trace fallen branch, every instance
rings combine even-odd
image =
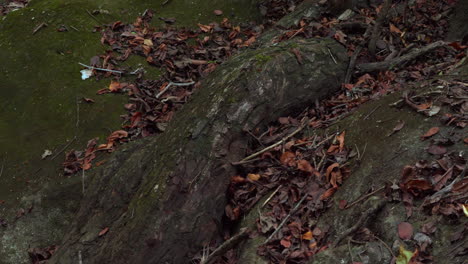
[[[390,69],[394,67],[412,60],[433,50],[437,48],[445,46],[447,44],[443,41],[437,41],[419,49],[415,49],[408,53],[402,56],[386,61],[359,64],[357,67],[359,71],[363,73],[366,72],[378,71]]]
[[[89,69],[94,70],[104,71],[109,72],[122,74],[125,72],[120,71],[112,70],[101,68],[91,66],[81,63],[77,63],[80,65]]]
[[[231,249],[232,249],[239,243],[243,240],[247,238],[249,234],[249,229],[245,228],[242,228],[239,233],[235,235],[221,245],[210,254],[206,259],[202,259],[200,263],[201,264],[208,264],[213,263],[216,259],[217,258],[221,256]]]
[[[307,197],[309,195],[305,194],[301,199],[294,207],[290,212],[283,220],[273,233],[265,240],[264,244],[267,244],[279,231],[282,227],[293,214],[297,211],[299,207],[302,203]]]
[[[338,236],[334,243],[332,244],[331,248],[336,248],[342,240],[355,232],[364,225],[369,218],[370,218],[383,208],[385,204],[385,200],[379,200],[377,205],[374,206],[365,211],[358,220],[355,225],[354,225]]]
[[[376,44],[380,35],[382,25],[386,19],[391,6],[392,0],[385,0],[383,7],[377,18],[373,28],[371,37],[369,41],[368,48],[371,55],[375,55],[376,51]]]
[[[178,83],[170,82],[163,90],[158,93],[155,97],[157,99],[167,91],[172,86],[187,86],[192,85],[196,82],[191,81],[193,82],[185,83]]]
[[[69,146],[78,138],[76,136],[67,144],[58,152],[50,159],[53,160],[61,153]]]
[[[4,156],[3,160],[2,165],[0,169],[0,178],[2,176],[4,168],[5,160],[6,159]]]
[[[292,133],[279,141],[259,151],[245,158],[238,162],[232,163],[236,165],[242,164],[249,160],[258,156],[265,152],[274,148],[279,145],[280,145],[290,138],[292,137],[304,129],[304,128],[308,123],[306,119],[305,122]]]
[[[382,187],[372,192],[365,195],[364,195],[353,202],[345,206],[344,209],[348,209],[355,205],[355,204],[359,203],[364,200],[377,193],[385,189],[385,186]]]

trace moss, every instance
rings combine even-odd
[[[152,9],[158,11],[153,22],[153,26],[164,26],[163,22],[156,17],[177,17],[176,26],[194,26],[198,23],[206,23],[224,18],[213,15],[213,9],[222,9],[230,19],[238,22],[256,18],[255,0],[244,0],[235,2],[198,0],[189,2],[171,1],[163,7],[157,2],[134,0],[131,4],[123,0],[105,0],[101,1],[81,0],[68,1],[62,0],[34,0],[28,7],[11,13],[0,21],[0,80],[0,98],[9,98],[0,105],[0,143],[2,147],[0,161],[4,152],[8,152],[8,158],[0,186],[0,199],[11,200],[29,186],[36,186],[47,177],[60,174],[59,162],[64,154],[59,155],[54,162],[44,161],[39,158],[46,148],[55,153],[77,134],[78,138],[69,148],[82,149],[90,138],[99,137],[103,140],[111,131],[119,129],[121,121],[119,116],[125,112],[122,106],[127,100],[126,96],[116,95],[96,96],[96,91],[107,86],[111,80],[96,81],[91,79],[82,82],[79,71],[82,69],[78,62],[88,64],[90,58],[105,51],[108,47],[100,44],[100,33],[92,33],[94,26],[119,20],[131,22],[146,9]],[[135,69],[142,65],[151,79],[156,78],[160,75],[160,70],[154,67],[149,67],[143,59],[137,56],[132,56],[123,65]],[[96,100],[96,104],[79,104],[79,121],[77,126],[77,109],[76,98],[88,97]],[[32,32],[42,21],[49,25],[32,34]],[[57,28],[64,24],[70,31],[58,33]],[[14,169],[12,164],[20,164],[27,161],[28,165]],[[105,10],[101,14],[89,15],[93,10]],[[26,180],[32,180],[31,184],[26,184]],[[36,174],[38,167],[43,169]],[[16,180],[11,178],[16,175]]]
[[[257,66],[261,67],[263,66],[274,57],[267,55],[260,53],[262,54],[257,54],[255,57],[256,62]]]

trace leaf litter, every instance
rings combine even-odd
[[[265,27],[293,10],[301,1],[270,0],[262,3],[261,9],[266,20],[264,25],[243,27],[233,26],[227,18],[220,23],[198,24],[198,29],[177,29],[170,26],[157,30],[148,26],[153,15],[150,10],[132,24],[124,24],[120,21],[95,29],[102,32],[101,42],[109,46],[109,51],[91,60],[94,64],[107,69],[126,73],[137,72],[136,82],[128,83],[120,81],[120,74],[92,70],[96,79],[112,78],[109,87],[98,91],[97,94],[120,93],[128,95],[130,102],[124,106],[129,113],[123,117],[125,123],[121,130],[113,132],[104,144],[98,144],[97,139],[90,140],[85,151],[69,151],[64,164],[66,174],[73,174],[83,169],[90,169],[98,151],[112,152],[117,144],[163,132],[165,125],[196,89],[201,89],[199,81],[229,57],[243,48],[255,45],[256,39]],[[332,135],[296,136],[261,154],[259,159],[237,165],[239,174],[231,177],[225,214],[230,221],[235,222],[248,212],[264,197],[273,192],[256,224],[259,234],[273,237],[258,249],[258,253],[274,263],[306,263],[310,257],[329,247],[328,230],[320,230],[313,221],[332,205],[330,199],[351,173],[349,165],[353,151],[345,145],[345,132],[341,131]],[[453,49],[439,48],[432,52],[437,56],[415,59],[402,68],[395,68],[374,72],[353,71],[349,83],[344,83],[342,91],[316,104],[297,117],[282,117],[265,132],[257,136],[263,145],[268,145],[282,138],[289,130],[305,121],[311,129],[325,128],[342,118],[365,102],[402,89],[403,85],[452,69],[464,56],[467,47],[455,42],[450,44]],[[426,213],[458,218],[466,214],[466,206],[462,202],[468,191],[466,177],[466,159],[445,149],[443,141],[436,141],[435,136],[440,134],[438,128],[432,128],[420,137],[424,140],[432,139],[427,151],[436,156],[434,161],[421,161],[403,168],[401,181],[391,190],[399,194],[397,201],[403,202],[409,218],[419,202]],[[380,61],[393,58],[395,49],[403,52],[444,39],[448,23],[448,14],[455,1],[417,1],[408,7],[408,14],[391,16],[388,26],[382,28],[383,39],[378,44],[379,51],[374,59]],[[372,21],[377,19],[377,8],[361,9],[351,20],[342,21],[325,12],[315,21],[304,19],[273,41],[278,42],[294,38],[332,37],[347,47],[349,55],[357,54],[359,63],[374,61],[367,48],[357,49],[364,40],[362,34]],[[467,82],[439,80],[421,85],[443,87],[448,92],[431,94],[405,94],[397,107],[408,107],[426,116],[438,116],[443,125],[464,128],[467,122]],[[411,252],[402,246],[395,263],[420,263],[431,260],[429,242],[435,226],[424,225],[421,233],[414,234],[411,222],[400,223],[396,230],[401,238],[418,241],[417,249]],[[142,73],[118,66],[132,54],[145,57],[148,64],[165,69],[163,76],[157,80],[146,79]],[[231,251],[217,263],[235,263],[236,256]],[[171,83],[192,83],[196,84],[188,86],[178,86],[165,90]],[[300,64],[303,56],[297,50],[291,49]],[[404,128],[404,121],[395,126],[392,134]],[[356,29],[345,24],[351,22],[361,26]],[[461,231],[452,241],[463,239]],[[442,107],[448,107],[450,112],[441,113]],[[176,21],[161,18],[169,24]],[[252,145],[252,151],[262,146]],[[339,206],[346,208],[346,200]],[[461,144],[468,144],[466,137]]]

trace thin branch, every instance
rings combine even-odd
[[[236,164],[241,163],[241,164],[244,163],[244,162],[256,157],[267,151],[272,149],[279,145],[280,145],[290,138],[292,137],[304,129],[308,122],[306,121],[292,133],[279,141],[259,151],[243,159],[239,162],[236,162]]]
[[[368,72],[384,70],[390,69],[394,67],[412,60],[433,50],[440,47],[446,46],[446,43],[443,41],[438,41],[430,44],[424,47],[417,49],[415,49],[408,53],[399,57],[386,61],[359,64],[357,67],[360,72]]]
[[[77,139],[76,135],[71,141],[67,144],[58,152],[50,159],[53,160],[61,153]]]
[[[368,48],[371,55],[375,55],[376,49],[376,44],[381,32],[382,25],[385,21],[391,6],[392,0],[385,0],[383,7],[377,18],[373,28],[371,37],[369,41]]]
[[[372,192],[365,195],[364,195],[353,202],[345,206],[344,209],[348,209],[355,205],[355,204],[359,203],[373,195],[385,189],[385,186],[382,187]]]
[[[0,178],[2,176],[4,168],[4,164],[5,164],[6,157],[4,157],[3,160],[0,170]]]
[[[280,184],[275,191],[268,197],[262,205],[261,207],[263,208],[267,203],[268,205],[268,203],[274,196],[279,190],[282,186]]]
[[[104,71],[109,72],[122,74],[125,72],[120,71],[112,70],[101,68],[91,66],[81,63],[77,63],[80,65],[89,69],[94,70]]]
[[[217,258],[221,256],[234,247],[243,240],[247,238],[249,234],[249,229],[245,228],[242,228],[239,233],[235,235],[228,240],[226,241],[216,249],[207,257],[202,259],[203,260],[199,263],[202,264],[210,264],[214,262]]]
[[[283,220],[273,233],[265,240],[264,244],[267,244],[279,231],[282,227],[293,214],[297,211],[299,207],[306,198],[307,198],[308,194],[305,194],[301,199],[294,207],[290,212]]]
[[[157,99],[161,96],[172,86],[187,86],[192,85],[196,82],[191,81],[193,82],[183,83],[178,83],[170,82],[163,90],[158,93],[155,97]]]

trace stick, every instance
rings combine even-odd
[[[100,68],[95,67],[87,65],[82,63],[77,63],[80,65],[92,70],[98,70],[103,71],[117,73],[122,74],[125,72],[119,71],[106,69]]]
[[[387,61],[368,63],[362,63],[357,66],[360,72],[369,72],[390,69],[400,64],[405,63],[414,59],[437,48],[445,46],[447,44],[443,41],[437,41],[419,49],[415,49],[408,53],[399,57]]]
[[[263,208],[267,203],[268,205],[268,203],[274,196],[279,190],[281,187],[281,185],[279,185],[275,191],[269,196],[270,197],[266,199],[268,200],[264,200],[266,201],[262,204],[261,208]]]
[[[96,18],[92,13],[87,10],[86,11],[90,17],[94,19],[94,20],[100,24],[104,24]]]
[[[44,22],[41,23],[34,29],[32,33],[33,35],[37,33],[38,31],[44,27],[47,27],[47,24]]]
[[[76,128],[80,127],[79,126],[79,120],[80,122],[79,113],[80,110],[79,105],[79,101],[77,97],[76,98],[76,116],[77,114],[76,119]]]
[[[155,97],[157,99],[162,95],[172,86],[187,86],[192,85],[196,82],[191,81],[193,82],[185,83],[178,83],[170,82],[163,90],[158,93]]]
[[[362,226],[363,226],[368,219],[368,218],[379,211],[385,205],[385,201],[381,200],[380,200],[378,205],[371,208],[370,208],[364,212],[358,220],[355,225],[354,225],[338,236],[334,243],[332,244],[331,248],[335,248],[340,244],[341,240],[347,237],[356,231]]]
[[[330,49],[327,47],[328,52],[334,63],[337,64],[337,62]]]
[[[264,244],[267,244],[279,231],[282,227],[287,221],[297,210],[302,203],[308,195],[306,193],[301,199],[290,212],[283,220],[274,232],[265,240]]]
[[[78,254],[79,264],[83,264],[81,251],[79,251]]]
[[[4,168],[5,160],[6,159],[4,156],[2,164],[0,171],[0,178],[2,176]]]
[[[385,186],[384,186],[380,188],[359,198],[353,202],[345,206],[344,209],[348,209],[358,203],[359,203],[365,199],[366,199],[371,196],[379,192],[385,188]]]
[[[76,140],[76,136],[67,144],[58,152],[50,159],[52,160],[54,159],[61,153],[70,145]]]
[[[283,143],[287,140],[292,137],[298,133],[302,130],[303,130],[307,123],[308,122],[304,122],[301,126],[297,128],[294,132],[287,136],[282,139],[276,143],[273,144],[251,155],[247,157],[240,161],[241,164],[246,161],[258,156],[263,153],[274,148],[275,147]],[[236,162],[236,164],[238,163],[240,162]]]
[[[379,107],[380,109],[380,105],[378,106],[371,111],[368,115],[367,114],[365,118],[364,116],[364,120],[367,120]]]
[[[233,248],[240,242],[248,237],[249,233],[249,229],[245,228],[242,228],[239,233],[235,235],[226,241],[211,253],[206,259],[202,259],[200,263],[201,264],[209,264],[213,263],[216,259],[217,257],[221,256],[228,251]]]
[[[468,165],[468,164],[465,164],[463,171],[448,185],[442,189],[432,195],[429,199],[424,199],[426,200],[422,203],[421,207],[431,204],[435,203],[441,200],[445,194],[449,193],[452,189],[455,184],[463,179],[464,179]],[[430,201],[428,202],[426,204],[426,201]]]
[[[371,55],[375,55],[376,47],[377,40],[380,35],[381,28],[383,23],[386,19],[389,10],[391,6],[392,0],[385,0],[383,7],[381,10],[381,12],[378,16],[375,23],[373,28],[371,37],[369,41],[368,48]]]
[[[82,169],[82,192],[84,196],[85,190],[85,171],[86,170]]]

